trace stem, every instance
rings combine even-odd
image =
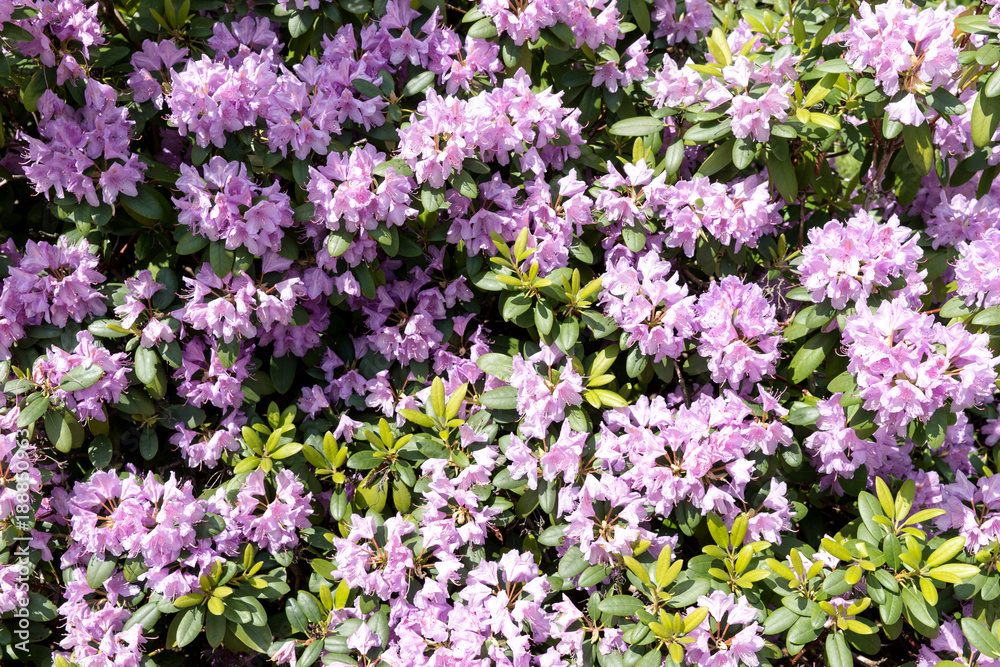
[[[891,157],[899,146],[901,142],[899,137],[895,137],[886,144],[877,168],[875,176],[872,181],[868,184],[865,202],[865,208],[869,210],[877,198],[881,193],[881,184],[884,178],[885,172],[888,167]]]

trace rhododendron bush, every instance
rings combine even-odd
[[[281,0],[0,0],[0,663],[48,666],[311,665],[586,667],[884,665],[1000,666],[1000,419],[996,406],[1000,336],[1000,2],[721,0]]]

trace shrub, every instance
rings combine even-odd
[[[997,391],[1000,78],[1000,16],[991,1],[980,6],[853,2],[610,0],[241,2],[215,0],[0,1],[3,253],[0,280],[0,644],[4,664],[103,666],[278,664],[591,666],[876,664],[988,665],[1000,662],[1000,508]]]

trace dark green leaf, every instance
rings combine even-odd
[[[517,391],[514,387],[508,386],[495,388],[482,394],[480,401],[482,405],[488,408],[499,410],[516,409],[517,403]]]
[[[767,163],[770,180],[784,200],[790,203],[796,201],[798,196],[798,183],[794,168],[790,159],[783,160],[779,160],[772,153],[768,153],[767,158]]]
[[[93,555],[90,560],[87,567],[86,574],[87,585],[92,589],[99,590],[103,585],[112,575],[116,566],[116,561],[106,561],[101,559],[98,555]]]
[[[201,632],[203,626],[204,616],[204,608],[199,605],[191,607],[188,607],[181,612],[181,618],[177,627],[176,636],[176,642],[178,647],[182,647],[187,645],[194,641]]]
[[[843,633],[839,632],[832,632],[827,635],[825,647],[826,649],[825,653],[826,663],[829,667],[853,667],[854,663],[852,654]]]
[[[21,410],[18,416],[17,424],[18,428],[25,428],[36,421],[46,413],[50,406],[50,398],[39,393],[35,398],[27,403]]]
[[[921,177],[927,175],[933,167],[934,159],[934,151],[932,131],[926,121],[919,126],[905,125],[902,130],[905,146],[911,162]]]
[[[973,618],[962,618],[960,622],[963,634],[972,646],[990,659],[1000,658],[1000,642],[995,633],[990,630],[985,624],[978,620]]]
[[[1000,97],[988,97],[983,94],[978,94],[975,99],[971,119],[971,134],[974,144],[977,148],[985,146],[991,142],[1000,123]]]
[[[664,129],[664,120],[646,116],[648,117],[635,117],[624,119],[613,124],[608,130],[609,134],[620,136],[644,136],[660,132]]]
[[[797,384],[812,374],[820,365],[826,357],[833,349],[839,339],[839,334],[835,332],[821,332],[810,338],[794,356],[789,366],[793,371],[792,382]]]
[[[419,94],[433,84],[435,76],[433,72],[424,71],[411,78],[402,89],[402,96],[407,97]]]
[[[94,363],[86,366],[78,366],[73,368],[62,377],[59,388],[64,391],[79,391],[90,387],[103,377],[104,373],[103,369]]]

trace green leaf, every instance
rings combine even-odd
[[[402,89],[402,96],[407,97],[419,94],[425,90],[433,84],[435,77],[434,72],[424,71],[411,78]],[[483,20],[488,21],[488,19]]]
[[[470,199],[474,199],[478,197],[478,188],[476,182],[469,173],[463,170],[457,174],[452,178],[452,182],[460,194]]]
[[[91,589],[99,590],[103,585],[112,575],[116,567],[116,561],[104,561],[94,554],[89,561],[86,572],[86,578],[87,584]]]
[[[223,615],[209,614],[206,619],[205,623],[206,639],[213,648],[220,646],[225,636],[226,624],[226,620]],[[218,601],[218,597],[212,599]]]
[[[815,69],[822,72],[840,74],[853,72],[853,68],[842,58],[838,58],[836,59],[831,59],[815,65]]]
[[[798,196],[798,184],[796,175],[792,164],[790,158],[783,160],[778,160],[776,156],[769,152],[766,158],[770,181],[775,187],[784,200],[790,203],[796,201]]]
[[[974,145],[978,148],[984,147],[991,142],[1000,123],[1000,97],[989,97],[983,94],[977,94],[973,107],[971,118],[971,134]]]
[[[146,460],[152,459],[156,454],[158,450],[158,438],[155,429],[151,427],[144,428],[140,435],[139,448],[141,456]]]
[[[941,86],[925,96],[924,100],[933,108],[938,111],[943,115],[952,116],[964,114],[967,110],[965,104],[958,98]]]
[[[140,184],[136,186],[137,196],[120,194],[118,200],[129,214],[140,222],[149,222],[154,223],[164,218],[164,211],[157,192],[153,187],[146,184]]]
[[[736,144],[736,140],[732,138],[715,149],[712,153],[699,167],[697,174],[703,176],[710,176],[726,168],[729,164],[733,162],[734,157],[733,152]]]
[[[294,382],[296,376],[297,362],[297,358],[291,354],[287,354],[281,357],[272,356],[269,365],[271,379],[276,391],[280,394],[285,394],[290,390]]]
[[[621,231],[622,238],[627,248],[633,252],[637,253],[641,251],[645,248],[647,240],[646,233],[636,225],[624,225]]]
[[[856,384],[853,375],[849,371],[845,371],[828,382],[827,387],[828,391],[834,393],[838,393],[842,392],[846,394],[852,394],[856,388]]]
[[[943,565],[951,560],[956,556],[963,551],[965,544],[965,537],[957,536],[946,541],[937,548],[926,560],[926,567],[933,568]]]
[[[926,626],[936,626],[935,620],[931,613],[924,597],[914,589],[907,586],[902,588],[901,597],[904,605],[911,615],[914,620]]]
[[[570,353],[577,341],[579,334],[579,323],[576,318],[571,317],[561,323],[558,336],[556,341],[560,349],[567,353]]]
[[[175,237],[177,241],[176,252],[180,255],[189,255],[198,252],[210,243],[208,239],[202,236],[193,234],[190,230],[185,229],[179,238]]]
[[[617,595],[606,598],[598,606],[600,611],[624,617],[632,616],[638,611],[645,608],[645,605],[635,597],[628,595]]]
[[[35,73],[21,92],[21,98],[25,108],[29,112],[33,113],[37,112],[37,101],[47,88],[45,76],[43,71],[40,70]],[[4,33],[17,26],[9,23],[4,26]],[[34,38],[29,36],[29,40]]]
[[[373,451],[369,450],[365,450],[354,454],[348,459],[347,464],[349,468],[361,470],[368,470],[373,469],[380,465],[385,460],[375,456]]]
[[[963,317],[976,312],[965,305],[965,297],[957,296],[948,300],[941,308],[940,315],[943,319],[951,319]]]
[[[990,659],[1000,658],[1000,641],[994,633],[982,622],[976,619],[967,617],[961,619],[960,624],[963,634],[972,646]]]
[[[737,169],[742,170],[748,167],[752,162],[756,155],[757,149],[757,142],[749,137],[741,139],[736,139],[732,148],[732,160]]]
[[[513,358],[509,355],[494,353],[486,353],[477,358],[476,364],[479,368],[488,374],[496,377],[504,381],[508,381],[512,372]]]
[[[837,73],[826,73],[823,77],[809,92],[801,106],[807,108],[812,106],[822,101],[832,90],[840,75]]]
[[[18,428],[25,428],[36,421],[46,413],[50,406],[50,398],[39,393],[36,398],[27,403],[21,410],[18,416],[17,424]]]
[[[540,334],[547,337],[551,332],[555,321],[554,314],[551,307],[544,301],[540,301],[535,305],[534,312],[534,323]]]
[[[176,643],[178,647],[186,646],[195,640],[201,632],[203,626],[204,616],[204,610],[200,605],[189,607],[181,612],[181,617],[176,632]]]
[[[344,230],[338,230],[330,233],[327,242],[327,250],[332,257],[338,257],[342,255],[349,249],[354,237],[353,233],[348,232]]]
[[[950,410],[949,406],[943,406],[935,411],[925,425],[928,445],[933,449],[937,449],[944,443]]]
[[[73,368],[63,376],[59,386],[63,391],[79,391],[90,387],[103,377],[104,373],[103,369],[99,366],[95,364],[90,364],[86,366],[78,366]]]
[[[88,448],[88,455],[91,462],[97,469],[104,469],[110,464],[113,454],[113,446],[108,436],[102,434],[95,437],[91,442]]]
[[[785,294],[785,298],[792,300],[812,303],[813,301],[810,292],[803,287],[797,287],[790,290]]]
[[[613,124],[608,130],[610,134],[618,136],[626,136],[630,137],[651,135],[660,132],[664,129],[664,121],[660,119],[646,116],[648,117],[634,117],[621,120]]]
[[[611,568],[601,565],[594,565],[585,569],[578,580],[578,586],[582,588],[593,586],[605,580],[611,573]]]
[[[228,343],[222,340],[217,340],[217,352],[219,361],[223,367],[228,368],[232,367],[238,359],[240,348],[240,340],[235,338]]]
[[[135,611],[121,629],[126,630],[139,623],[147,632],[153,628],[161,616],[161,612],[155,602],[149,602],[144,605]]]
[[[516,388],[509,386],[495,388],[486,392],[480,397],[480,403],[487,408],[498,410],[511,410],[516,409],[517,401],[517,392]]]
[[[581,573],[589,567],[589,562],[583,555],[579,547],[574,545],[563,556],[558,565],[558,575],[564,579],[568,579]]]
[[[809,617],[801,616],[793,625],[789,630],[786,636],[788,642],[803,645],[807,644],[818,638],[820,633],[813,628]]]
[[[1000,306],[993,306],[975,314],[970,322],[974,325],[988,327],[995,326],[1000,324]]]
[[[216,276],[220,278],[224,278],[232,272],[235,260],[235,251],[227,250],[224,243],[220,241],[215,241],[210,244],[209,251],[210,264]]]
[[[150,384],[155,380],[156,372],[159,363],[159,358],[156,352],[150,348],[146,348],[140,345],[135,352],[135,367],[136,377],[144,384]]]
[[[826,660],[826,664],[830,667],[853,667],[854,663],[851,651],[842,632],[832,632],[827,635],[825,656]]]
[[[984,87],[981,89],[980,94],[984,95],[989,98],[996,97],[1000,92],[1000,67],[995,71],[994,71],[987,81]]]
[[[266,624],[261,627],[248,623],[237,623],[230,622],[229,628],[233,631],[234,636],[248,647],[262,653],[266,653],[273,639],[270,629]]]
[[[72,449],[81,445],[85,437],[84,429],[74,414],[64,408],[60,408],[47,412],[44,423],[47,437],[57,450],[63,453],[68,453]]]
[[[428,427],[434,427],[434,421],[425,414],[415,410],[409,409],[401,409],[397,411],[407,420],[421,426]]]
[[[293,12],[290,16],[287,23],[290,35],[293,39],[303,36],[310,30],[315,20],[315,13],[308,9],[304,9]]]
[[[651,22],[649,10],[645,0],[629,0],[629,7],[632,17],[639,29],[640,33],[645,34],[650,32],[651,26]]]
[[[796,613],[785,607],[779,607],[769,614],[764,624],[763,634],[768,635],[773,635],[782,633],[789,629],[800,617]]]
[[[905,146],[911,162],[921,177],[927,175],[933,167],[934,159],[934,150],[932,132],[926,120],[920,126],[904,125],[902,132]]]
[[[820,415],[819,409],[813,406],[801,404],[793,404],[786,419],[790,424],[797,425],[807,425],[815,423]]]
[[[820,366],[826,357],[833,349],[839,339],[839,334],[835,332],[821,332],[810,338],[796,353],[790,363],[790,367],[793,371],[792,382],[796,384],[808,377]]]

